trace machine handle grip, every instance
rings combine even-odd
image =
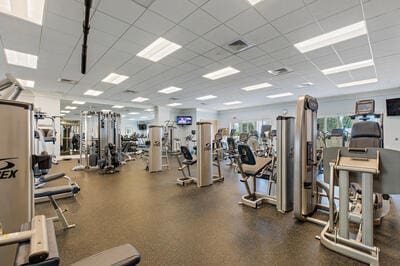
[[[348,148],[349,153],[350,152],[354,152],[365,153],[369,150],[366,148]]]

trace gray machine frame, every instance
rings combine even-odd
[[[121,117],[119,113],[111,112],[85,111],[81,112],[80,135],[80,158],[79,160],[80,164],[72,169],[75,171],[94,168],[98,169],[100,160],[105,160],[106,164],[105,168],[112,169],[109,173],[116,171],[115,167],[111,165],[109,154],[107,156],[107,147],[109,143],[115,145],[118,161],[123,164],[122,156],[121,137]],[[94,165],[90,160],[91,155],[96,156],[98,163]]]

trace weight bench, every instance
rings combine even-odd
[[[49,218],[55,222],[59,221],[61,222],[63,229],[69,229],[75,227],[75,224],[69,224],[64,214],[66,210],[62,210],[59,206],[56,201],[56,196],[59,195],[71,194],[75,195],[80,191],[80,187],[76,183],[72,183],[72,184],[60,186],[40,188],[34,190],[34,196],[35,200],[38,199],[48,198],[55,211],[57,216]]]
[[[37,254],[32,254],[30,241],[25,241],[18,244],[14,266],[58,266],[60,263],[60,259],[58,250],[53,222],[49,219],[46,219],[46,229],[44,242],[46,242],[46,249],[42,250],[39,257]],[[126,266],[135,265],[140,262],[141,256],[135,247],[129,244],[125,244],[104,251],[83,259],[72,264],[74,266]],[[26,231],[30,230],[30,222],[21,226],[21,231]]]

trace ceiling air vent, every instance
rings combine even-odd
[[[227,47],[231,52],[236,53],[241,52],[253,46],[254,45],[246,42],[246,41],[239,39],[227,45]]]
[[[124,90],[123,93],[136,94],[139,92],[133,90],[127,89],[128,90]]]
[[[59,78],[57,81],[61,83],[63,83],[71,85],[76,85],[78,82],[79,81],[62,78]]]
[[[269,73],[273,75],[277,76],[289,73],[293,71],[294,70],[284,67],[282,68],[281,68],[273,70],[268,70],[268,74]]]
[[[176,101],[180,99],[176,97],[175,97],[170,97],[169,100],[174,101]]]

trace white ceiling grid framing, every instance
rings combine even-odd
[[[41,93],[52,92],[62,93],[66,98],[80,98],[86,90],[92,89],[105,91],[95,99],[116,101],[128,107],[134,97],[148,97],[150,105],[165,105],[173,101],[171,97],[178,98],[182,108],[204,107],[219,110],[258,105],[293,100],[305,93],[318,97],[332,96],[399,87],[400,79],[398,72],[400,62],[400,0],[264,0],[253,6],[246,0],[117,0],[94,0],[91,16],[91,29],[89,34],[88,69],[86,76],[80,73],[83,9],[83,0],[46,0],[43,27],[0,12],[1,47],[39,55],[37,70],[7,64],[4,53],[0,53],[0,65],[2,73],[10,72],[19,78],[35,80],[35,89]],[[303,54],[295,48],[293,44],[360,21],[365,18],[369,34]],[[179,44],[183,47],[156,63],[135,55],[160,37]],[[320,70],[372,58],[376,68],[370,67],[329,75],[322,74]],[[217,80],[206,79],[201,76],[228,66],[238,69],[240,73]],[[226,48],[228,44],[240,38],[254,45],[247,50],[235,54]],[[339,89],[336,84],[377,77],[377,83]],[[127,80],[117,85],[101,82],[111,72],[129,76]],[[240,88],[264,82],[272,83],[272,87],[249,92]],[[266,71],[282,67],[291,68],[293,72],[279,76],[273,76]],[[173,86],[184,89],[176,93],[164,95],[156,91]],[[294,95],[286,98],[269,99],[265,96],[291,91]],[[60,77],[80,81],[76,86],[57,82]],[[203,102],[195,98],[211,94],[219,97]],[[220,103],[236,100],[242,101],[241,105],[225,106]],[[314,86],[299,88],[299,84],[312,81]],[[127,89],[138,92],[133,95],[125,93]]]

